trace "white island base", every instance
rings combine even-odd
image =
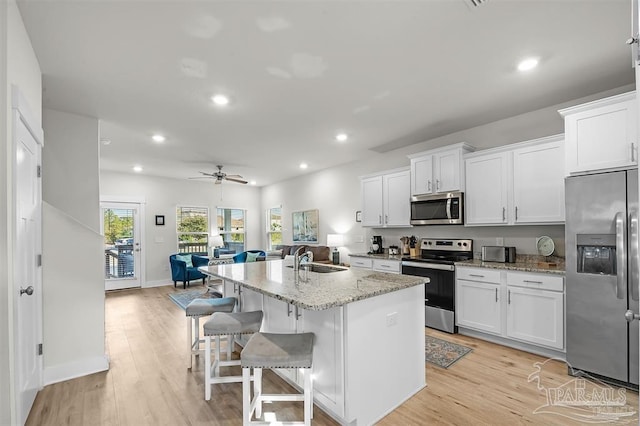
[[[225,295],[240,297],[242,311],[262,309],[264,313],[263,332],[311,332],[315,333],[314,356],[314,403],[343,425],[371,425],[395,409],[425,386],[424,284],[407,288],[322,310],[307,310],[243,287],[239,295],[232,282],[225,282]],[[301,384],[297,372],[282,370],[278,374],[299,389]]]

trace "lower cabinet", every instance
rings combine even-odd
[[[401,264],[400,260],[371,258],[354,256],[350,256],[350,266],[353,268],[372,269],[376,271],[397,274],[401,274]]]
[[[458,326],[530,344],[563,351],[565,347],[564,340],[564,279],[560,276],[541,273],[530,273],[494,270],[485,268],[456,267],[456,322]]]
[[[475,329],[494,334],[501,334],[502,330],[502,312],[500,298],[500,284],[495,284],[463,280],[458,280],[456,289],[457,295],[457,303],[456,312],[458,325]]]

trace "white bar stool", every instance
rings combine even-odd
[[[200,317],[211,315],[216,312],[232,312],[237,302],[236,297],[228,297],[224,298],[194,299],[185,309],[187,320],[187,337],[189,360],[187,365],[187,369],[191,369],[193,364],[193,355],[198,356],[201,350],[200,345],[204,340],[199,337],[200,332],[199,321]]]
[[[283,334],[265,333],[259,332],[252,336],[241,353],[241,364],[243,373],[243,425],[268,424],[264,421],[252,421],[253,413],[259,419],[262,415],[262,402],[267,401],[304,401],[304,421],[292,422],[287,421],[282,424],[297,424],[310,426],[313,415],[313,393],[312,374],[314,333]],[[304,369],[304,379],[303,394],[262,394],[262,368],[287,368]],[[250,376],[252,367],[254,371],[254,395],[251,399]]]
[[[240,359],[236,360],[231,359],[232,348],[234,343],[234,335],[258,333],[262,325],[263,311],[252,311],[250,312],[240,312],[228,313],[216,312],[205,322],[203,329],[205,344],[205,400],[209,401],[211,398],[211,385],[217,383],[230,383],[242,381],[242,375],[234,376],[220,376],[220,367],[225,366],[233,366],[240,365]],[[227,356],[225,361],[221,360],[221,353],[220,346],[221,336],[227,336]],[[211,338],[215,336],[215,360],[212,364],[211,357]]]

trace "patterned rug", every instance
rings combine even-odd
[[[425,336],[425,358],[427,362],[443,368],[447,368],[473,350],[471,348],[433,337]]]
[[[213,298],[220,297],[219,293],[211,292],[207,291],[207,288],[200,288],[202,289],[181,291],[169,294],[169,298],[177,305],[182,309],[186,311],[186,306],[193,300],[197,298]]]

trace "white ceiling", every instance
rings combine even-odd
[[[185,178],[214,170],[217,163],[225,165],[224,171],[266,184],[370,156],[485,123],[632,83],[634,78],[629,47],[624,44],[631,32],[630,0],[490,0],[475,9],[464,0],[384,1],[101,1],[19,0],[18,4],[43,72],[44,107],[100,118],[102,137],[110,139],[112,144],[101,146],[101,168],[129,173],[134,164],[142,164],[145,174]],[[516,71],[516,62],[529,54],[540,57],[540,67],[526,74]],[[209,98],[218,91],[228,94],[233,101],[225,110],[214,106]],[[339,130],[352,136],[345,144],[333,140]],[[150,138],[157,131],[167,136],[166,142],[157,145]],[[306,172],[297,168],[300,161],[310,164]]]

